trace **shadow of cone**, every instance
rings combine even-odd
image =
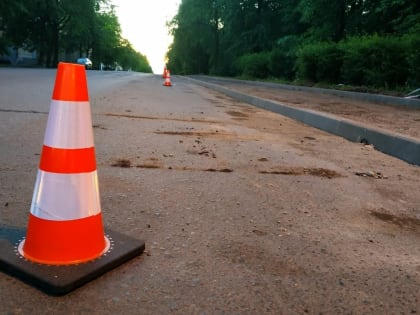
[[[142,253],[145,247],[144,243],[112,231],[105,235],[102,219],[91,116],[85,69],[82,65],[59,63],[47,124],[33,196],[25,239],[18,244],[17,251],[12,248],[17,244],[6,244],[10,252],[2,250],[0,257],[0,269],[52,295],[62,295],[67,293],[107,271]],[[54,273],[43,270],[55,266]]]

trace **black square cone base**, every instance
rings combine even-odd
[[[18,253],[17,248],[18,242],[25,237],[26,231],[22,229],[6,227],[0,224],[0,271],[19,279],[24,282],[52,296],[60,296],[68,293],[137,256],[142,254],[145,248],[145,243],[117,232],[106,229],[106,235],[110,242],[110,247],[108,251],[98,258],[89,262],[73,265],[58,266],[56,265],[45,265],[32,262],[25,259]]]

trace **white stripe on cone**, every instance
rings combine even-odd
[[[88,173],[66,174],[51,173],[40,170],[38,172],[30,212],[34,215],[39,218],[58,221],[78,219],[95,215],[101,212],[97,174],[96,171]]]
[[[87,148],[95,146],[94,145],[91,114],[90,109],[89,102],[76,102],[52,100],[45,133],[44,144],[50,147],[70,149],[77,148]]]

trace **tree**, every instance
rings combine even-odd
[[[420,5],[419,1],[403,0],[367,0],[363,2],[363,10],[362,14],[364,31],[368,34],[397,34],[402,35],[405,33],[412,31],[420,25]]]
[[[0,3],[0,54],[6,53],[7,47],[11,42],[10,38],[13,33],[10,29],[11,25],[13,25],[16,20],[17,16],[26,11],[23,0],[2,0]]]
[[[344,0],[300,0],[298,7],[301,13],[301,21],[309,26],[306,34],[313,40],[324,40],[322,41],[331,40],[337,42],[344,37],[346,21],[346,10],[348,6],[348,1]]]
[[[6,50],[7,45],[24,48],[30,51],[37,51],[38,64],[49,67],[55,67],[59,60],[74,61],[75,57],[92,57],[98,68],[101,63],[114,66],[118,63],[139,71],[152,72],[146,57],[134,50],[129,42],[121,37],[121,28],[113,6],[106,0],[21,0],[14,1],[4,0],[0,4],[0,32],[0,52]]]
[[[97,12],[96,10],[101,2],[94,0],[78,0],[72,2],[72,5],[65,8],[68,15],[68,19],[60,34],[60,49],[66,53],[72,53],[76,51],[78,52],[78,57],[86,56],[90,57],[92,47],[95,36],[95,25]],[[83,11],[79,9],[83,7]]]
[[[125,39],[122,39],[120,44],[117,50],[116,58],[117,58],[119,64],[125,69],[130,69],[134,71],[150,73],[153,72],[146,57],[140,53],[134,50],[129,41]]]
[[[210,54],[214,46],[214,36],[213,29],[215,24],[218,25],[218,18],[212,15],[215,1],[209,0],[198,1],[192,0],[183,0],[179,8],[178,14],[168,24],[170,31],[174,38],[174,43],[170,48],[167,54],[169,61],[169,67],[174,71],[181,73],[208,73],[209,67]]]
[[[92,57],[96,62],[97,64],[102,63],[106,65],[113,65],[117,61],[116,58],[117,49],[120,45],[122,39],[121,34],[121,28],[113,6],[102,8],[95,16],[92,45]]]
[[[95,7],[103,0],[28,0],[22,2],[23,8],[18,11],[13,17],[8,20],[6,36],[16,47],[23,47],[31,51],[36,50],[38,53],[38,64],[50,67],[56,67],[59,57],[60,50],[72,49],[72,46],[80,47],[83,41],[87,46],[89,41],[95,13]]]
[[[245,0],[241,1],[231,0],[215,0],[211,1],[183,0],[180,6],[178,13],[168,25],[171,33],[174,37],[174,41],[167,54],[171,68],[183,73],[199,72],[221,74],[235,74],[235,61],[244,55],[270,51],[283,36],[288,36],[301,29],[302,25],[299,20],[295,2],[291,0]]]

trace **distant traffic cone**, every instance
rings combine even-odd
[[[166,78],[167,74],[167,69],[165,65],[162,76],[162,78]]]
[[[29,260],[43,264],[56,265],[76,264],[89,261],[99,257],[109,249],[109,241],[104,234],[98,185],[92,123],[85,70],[82,65],[60,63],[58,68],[38,171],[30,212],[26,239],[20,243],[18,249],[21,255]]]
[[[167,70],[166,75],[166,77],[163,85],[166,86],[172,86],[172,84],[170,78],[170,72],[171,71]]]

